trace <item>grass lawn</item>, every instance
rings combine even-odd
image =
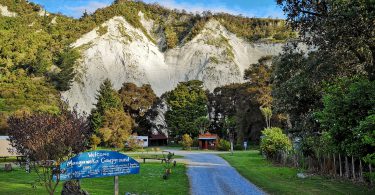
[[[174,168],[172,168],[172,174],[168,180],[163,180],[162,177],[164,169],[163,165],[158,163],[150,163],[146,164],[141,164],[140,174],[136,175],[132,175],[120,176],[119,179],[120,194],[125,194],[125,192],[129,192],[139,194],[148,194],[152,195],[165,194],[176,194],[180,195],[189,194],[189,182],[186,173],[186,168],[184,164],[179,164]],[[27,174],[23,169],[17,169],[10,172],[6,172],[1,169],[0,172],[0,194],[24,195],[29,194],[48,194],[43,186],[39,186],[35,189],[32,188],[32,184],[37,178],[36,173]],[[82,188],[89,192],[92,195],[113,194],[113,177],[105,177],[107,178],[85,179],[81,180]],[[61,194],[61,190],[62,184],[60,183],[56,194]]]
[[[166,157],[166,153],[165,155],[159,153],[157,154],[151,153],[137,154],[133,154],[129,153],[131,154],[126,154],[130,157],[135,158],[133,159],[149,158],[162,158]],[[184,158],[183,156],[179,155],[175,155],[174,154],[173,159],[177,159]]]
[[[366,186],[356,185],[346,181],[330,179],[318,176],[310,177],[306,179],[301,179],[296,176],[298,170],[294,168],[282,167],[275,166],[267,161],[255,150],[243,152],[235,152],[233,156],[229,154],[221,154],[220,156],[226,160],[242,175],[250,181],[270,194],[375,194],[375,189],[370,189]]]

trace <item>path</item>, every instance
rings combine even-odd
[[[191,186],[191,193],[194,195],[245,195],[266,194],[258,188],[240,175],[239,173],[224,160],[220,157],[212,153],[203,153],[191,152],[175,151],[176,154],[182,155],[186,157],[189,161],[188,166],[188,174]]]

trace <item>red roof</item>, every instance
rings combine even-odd
[[[208,132],[204,133],[206,134],[200,134],[198,139],[218,139],[218,135],[216,134],[212,134]]]
[[[157,135],[152,134],[150,137],[150,140],[163,140],[168,138],[163,134],[155,134]]]

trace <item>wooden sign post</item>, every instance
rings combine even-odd
[[[114,195],[119,195],[119,180],[118,176],[115,176],[114,179]]]

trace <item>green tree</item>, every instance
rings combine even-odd
[[[210,121],[208,117],[206,116],[202,116],[204,117],[200,117],[195,120],[195,123],[196,127],[200,134],[204,134],[207,130],[210,125]]]
[[[147,135],[149,132],[151,126],[150,122],[148,118],[153,114],[151,109],[156,102],[157,101],[157,97],[149,84],[139,87],[132,83],[124,83],[122,87],[119,91],[119,95],[125,112],[130,114],[134,122],[134,131],[141,135]]]
[[[271,85],[271,76],[273,72],[272,60],[272,56],[264,56],[258,60],[258,63],[250,65],[250,67],[244,71],[244,79],[248,81],[250,84],[247,90],[251,93],[255,94],[256,98],[256,99],[262,107],[270,107],[272,103],[272,99],[271,92],[272,88]]]
[[[171,135],[176,137],[180,137],[184,134],[189,134],[194,137],[198,135],[198,132],[195,127],[195,121],[200,117],[207,116],[207,97],[206,93],[203,88],[203,82],[196,80],[185,82],[180,82],[175,89],[171,91],[166,94],[166,101],[168,105],[168,110],[165,115],[166,122],[170,131]]]
[[[277,3],[282,6],[284,11],[287,15],[287,19],[294,29],[298,29],[302,39],[306,43],[315,47],[320,54],[321,58],[329,61],[331,67],[340,71],[341,75],[345,72],[355,74],[355,73],[368,75],[370,79],[375,79],[375,68],[374,64],[375,58],[375,42],[373,38],[375,29],[373,23],[375,16],[375,4],[373,0],[327,0],[323,1],[307,0],[277,0]]]
[[[314,117],[314,112],[322,107],[321,96],[322,86],[324,81],[330,81],[334,70],[325,65],[323,65],[321,60],[317,58],[317,53],[310,52],[307,57],[304,52],[297,52],[292,48],[286,48],[285,53],[279,56],[274,60],[275,68],[272,79],[273,110],[277,113],[282,113],[287,114],[292,126],[288,131],[297,134],[310,134],[318,130],[318,125]]]
[[[110,109],[123,110],[120,97],[119,96],[116,90],[113,89],[113,85],[109,79],[106,79],[100,86],[97,97],[96,96],[97,103],[95,104],[95,108],[91,111],[90,120],[93,127],[96,132],[101,128],[103,127],[103,122],[104,116],[106,111]]]
[[[117,109],[113,108],[109,108],[111,109],[106,110],[104,115],[103,118],[103,123],[102,128],[99,129],[100,134],[102,138],[102,141],[108,146],[112,146],[116,148],[123,148],[126,140],[130,137],[132,129],[133,123],[131,117],[122,110]]]
[[[334,143],[342,154],[350,155],[360,157],[366,156],[373,148],[371,150],[371,144],[367,145],[364,143],[365,139],[364,135],[371,135],[371,128],[366,128],[366,123],[362,123],[360,127],[361,121],[366,121],[365,119],[370,115],[375,114],[375,81],[370,81],[365,78],[356,78],[350,79],[344,78],[338,80],[336,83],[329,85],[325,88],[323,99],[324,107],[321,111],[316,113],[317,118],[322,128],[328,131],[332,136]]]
[[[76,61],[80,56],[79,52],[77,50],[73,49],[68,49],[70,50],[63,51],[58,57],[58,58],[55,63],[60,69],[61,70],[57,73],[52,75],[51,78],[52,80],[55,84],[56,89],[60,91],[66,91],[70,89],[73,80],[75,76],[75,72],[74,70]]]
[[[372,164],[373,165],[375,165],[375,149],[374,151],[375,145],[375,114],[370,114],[372,115],[368,116],[365,120],[361,121],[359,126],[355,129],[355,133],[358,135],[361,135],[363,143],[366,147],[372,149],[368,151],[368,152],[364,158],[365,161]]]

